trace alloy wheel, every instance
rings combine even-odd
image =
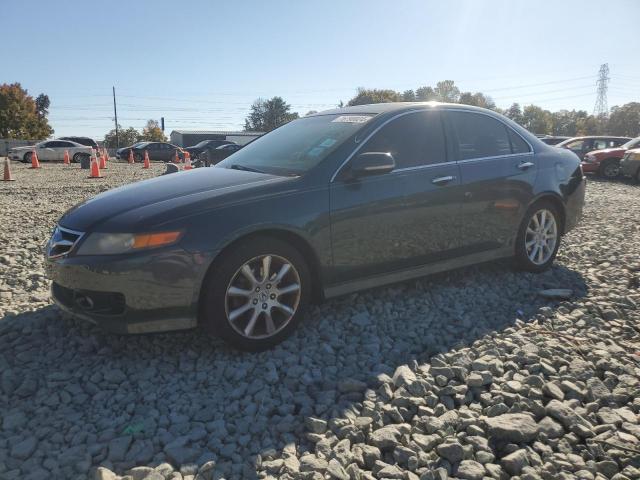
[[[554,214],[550,211],[546,209],[542,209],[535,212],[531,218],[525,232],[525,251],[530,261],[536,265],[544,265],[553,255],[558,239],[558,230],[556,220]]]
[[[616,163],[612,162],[611,162],[607,164],[606,164],[603,171],[605,177],[609,178],[613,178],[619,175],[619,167]]]
[[[246,338],[253,339],[262,339],[270,337],[282,330],[292,319],[297,311],[301,296],[301,287],[300,276],[292,263],[286,259],[280,256],[268,254],[254,257],[239,268],[233,276],[227,287],[225,298],[225,310],[228,322],[236,332]]]

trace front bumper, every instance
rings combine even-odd
[[[26,152],[22,151],[17,151],[19,152],[9,152],[8,154],[8,158],[12,161],[22,161]]]
[[[189,253],[173,246],[171,249],[126,255],[110,256],[74,256],[55,258],[47,258],[46,265],[47,274],[52,281],[52,298],[62,309],[77,317],[94,323],[108,331],[125,334],[156,332],[192,328],[197,325],[197,307],[201,281],[206,267],[204,257]]]
[[[582,166],[583,172],[588,173],[597,173],[599,169],[600,165],[599,163],[594,163],[584,162],[584,160],[581,164]]]

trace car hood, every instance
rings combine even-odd
[[[617,155],[621,156],[625,153],[626,149],[618,147],[613,147],[615,148],[608,148],[590,152],[588,153],[596,157],[602,157],[606,156]]]
[[[263,186],[273,183],[291,180],[291,177],[282,177],[265,174],[213,167],[209,167],[165,175],[131,184],[102,193],[72,208],[61,217],[59,224],[66,228],[78,231],[135,232],[156,228],[160,225],[204,209],[219,208],[229,201],[237,200],[238,196],[244,199],[249,198]]]

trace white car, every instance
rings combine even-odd
[[[63,161],[65,150],[69,152],[69,157],[72,162],[80,162],[83,157],[89,157],[92,153],[92,148],[75,142],[64,140],[47,140],[32,146],[16,147],[9,150],[9,159],[27,163],[31,162],[32,151],[35,149],[39,161]]]

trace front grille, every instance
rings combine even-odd
[[[59,257],[68,254],[74,247],[83,234],[84,233],[74,231],[57,226],[54,231],[51,238],[48,243],[47,248],[47,255],[50,257]]]

